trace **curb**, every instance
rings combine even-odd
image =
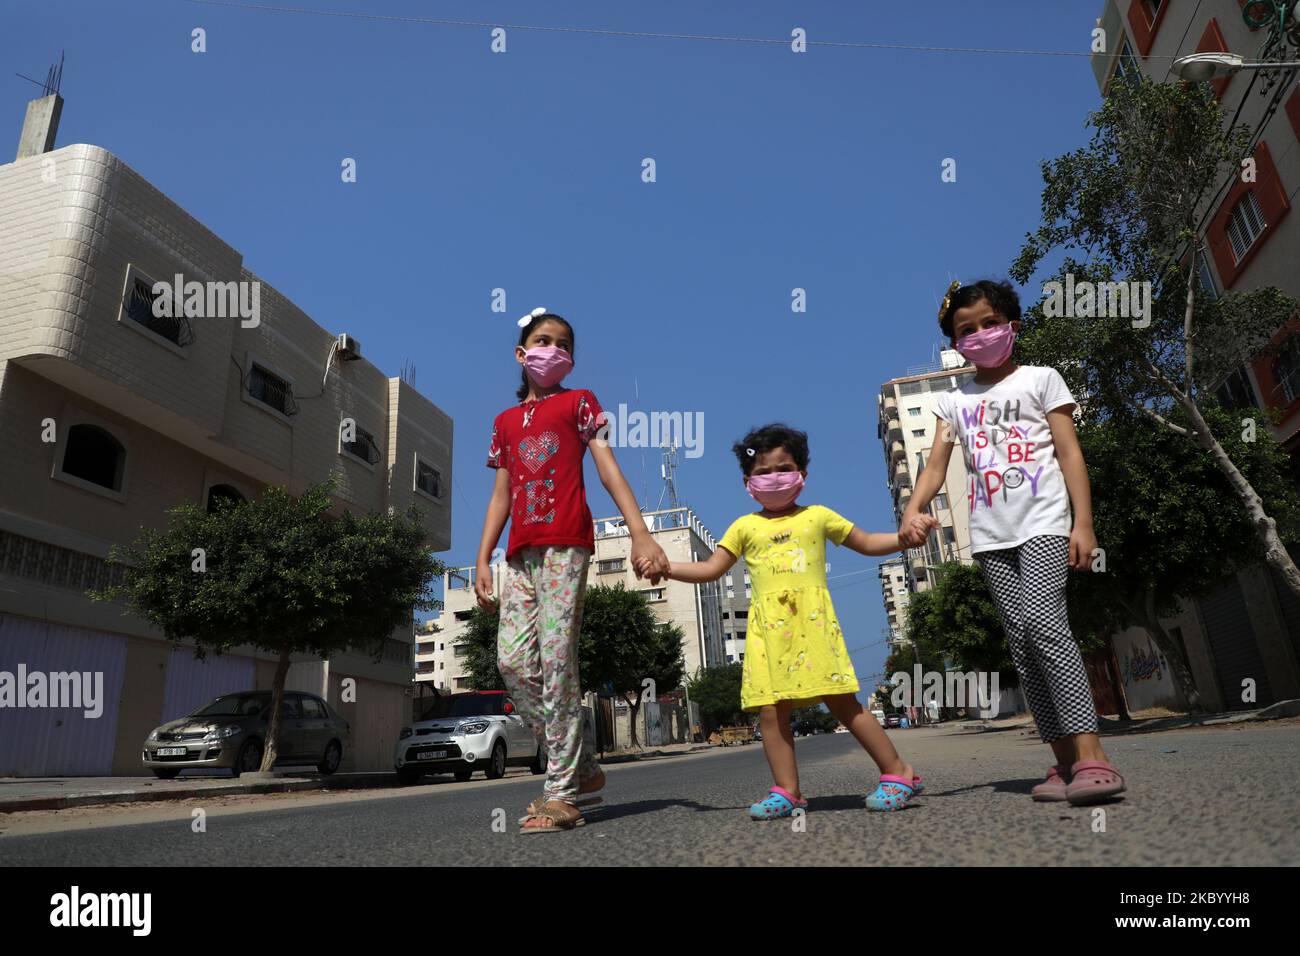
[[[61,810],[87,806],[155,802],[213,797],[330,790],[400,788],[396,773],[390,772],[356,773],[333,777],[313,777],[279,776],[275,779],[244,783],[237,782],[233,779],[227,784],[154,790],[134,789],[111,791],[95,791],[65,795],[28,797],[0,800],[0,814],[27,811]],[[608,757],[600,760],[600,764],[615,764],[678,756],[711,750],[710,745],[695,745],[684,751],[652,751]]]
[[[246,784],[232,782],[226,785],[152,791],[131,790],[99,791],[61,796],[19,798],[0,801],[0,813],[69,809],[83,806],[190,799],[205,797],[337,789],[366,789],[397,786],[397,778],[393,772],[369,774],[357,774],[351,778],[322,778],[284,777],[279,780]]]
[[[665,751],[659,750],[605,757],[598,759],[599,764],[615,764],[633,762],[641,760],[681,756],[688,754],[713,750],[712,746],[704,744],[692,746],[689,750],[679,751]]]

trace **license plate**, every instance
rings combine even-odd
[[[187,754],[187,748],[183,747],[173,747],[169,748],[161,748],[156,751],[156,756],[178,756]]]
[[[443,750],[441,751],[425,751],[418,754],[418,760],[425,760],[443,758],[447,757],[447,751]]]

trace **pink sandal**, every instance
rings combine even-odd
[[[1031,791],[1033,800],[1037,802],[1058,802],[1067,800],[1067,776],[1069,772],[1067,768],[1054,764],[1048,771],[1045,781],[1033,787]]]
[[[1071,781],[1066,788],[1066,798],[1072,806],[1081,806],[1096,803],[1125,791],[1126,787],[1122,776],[1106,761],[1093,760],[1076,762],[1070,769]]]

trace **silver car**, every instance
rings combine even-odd
[[[233,775],[260,770],[267,733],[271,696],[270,690],[225,694],[191,714],[163,724],[150,733],[142,748],[142,764],[160,778],[172,779],[185,769],[229,769]],[[341,764],[345,745],[350,745],[349,724],[331,710],[322,698],[308,693],[284,691],[276,765],[314,765],[321,774],[333,774]]]
[[[546,771],[546,754],[528,725],[521,720],[512,702],[503,691],[477,691],[452,695],[435,700],[414,724],[401,730],[395,756],[395,767],[400,783],[415,783],[425,774],[452,773],[457,781],[466,781],[480,768],[490,780],[504,776],[507,765],[528,766],[535,775]]]

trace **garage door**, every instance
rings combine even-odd
[[[1273,703],[1274,699],[1259,649],[1249,618],[1245,598],[1238,578],[1234,575],[1200,600],[1203,621],[1218,683],[1226,707],[1231,710],[1256,708]],[[1243,681],[1248,678],[1254,679],[1256,688],[1256,702],[1242,702]]]
[[[20,671],[49,685],[51,674],[90,675],[89,692],[96,706],[88,708],[89,700],[83,698],[75,707],[49,706],[66,701],[61,693],[58,700],[47,696],[45,707],[4,707],[0,737],[0,776],[107,775],[111,773],[128,642],[123,636],[68,627],[0,613],[0,671],[6,672],[4,680],[12,687]],[[69,683],[58,681],[65,690]]]

